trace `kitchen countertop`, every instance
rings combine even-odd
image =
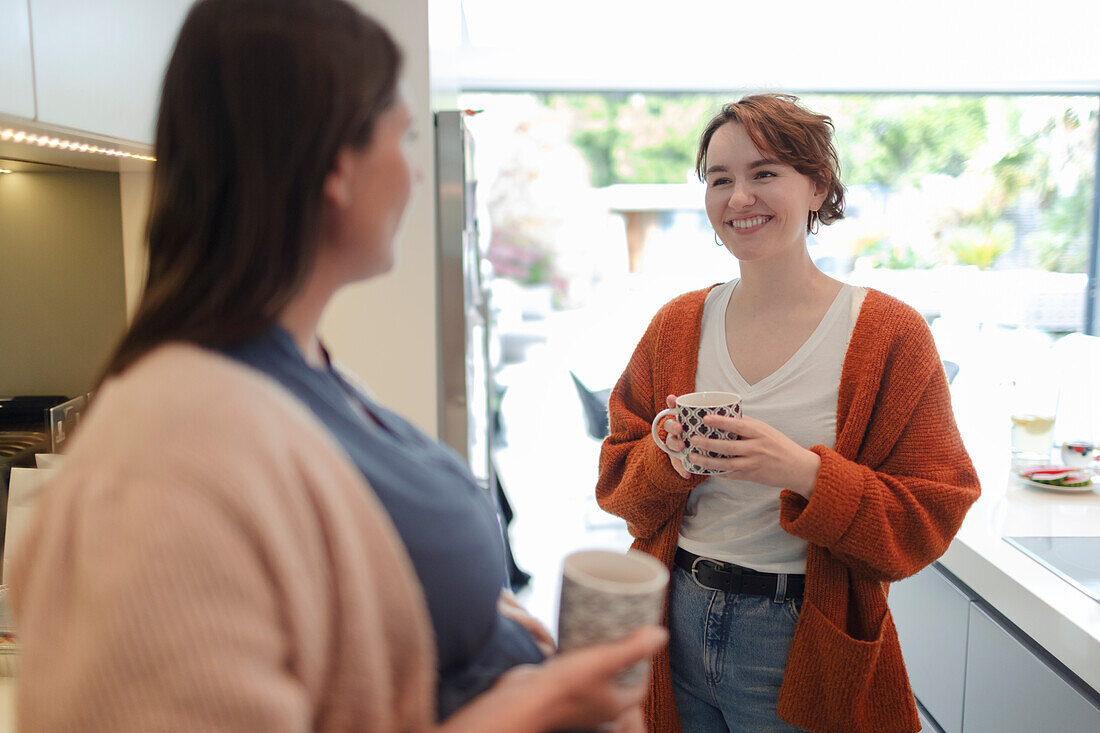
[[[1100,491],[1061,493],[1028,487],[1016,479],[1005,453],[997,451],[974,457],[981,481],[983,494],[969,512],[958,535],[938,562],[1094,689],[1100,692],[1100,604],[1001,538],[1005,536],[1100,536]]]
[[[960,530],[939,563],[1090,686],[1100,692],[1100,604],[1001,538],[1007,536],[1100,536],[1100,490],[1081,493],[1065,493],[1029,488],[1014,478],[1008,456],[1006,419],[987,410],[972,410],[961,414],[960,427],[981,480],[982,496],[970,510]],[[15,679],[0,677],[0,733],[15,731]]]

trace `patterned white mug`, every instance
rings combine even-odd
[[[742,415],[741,396],[735,393],[709,391],[689,393],[676,397],[676,407],[663,410],[657,414],[652,423],[652,438],[661,449],[673,456],[679,457],[685,470],[693,474],[708,475],[722,474],[727,471],[699,467],[689,460],[688,455],[693,451],[708,457],[721,458],[726,456],[715,452],[691,447],[691,438],[704,437],[725,440],[737,440],[740,436],[704,424],[703,417],[709,414],[737,417]],[[681,451],[674,451],[660,438],[658,430],[662,421],[672,416],[682,425],[683,430],[680,436],[685,442],[685,448]]]
[[[657,626],[660,622],[669,580],[669,570],[654,557],[637,550],[630,550],[625,553],[607,550],[583,550],[570,553],[563,561],[558,620],[558,647],[564,651],[619,639],[644,626]],[[643,683],[648,673],[648,662],[643,661],[621,672],[617,678],[625,687]]]

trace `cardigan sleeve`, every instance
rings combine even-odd
[[[811,449],[822,458],[818,479],[809,500],[789,490],[781,493],[781,527],[791,534],[826,549],[861,574],[874,580],[892,582],[914,574],[943,554],[960,527],[968,509],[981,493],[978,478],[954,421],[947,382],[929,336],[924,344],[908,342],[903,349],[923,351],[924,384],[910,410],[896,407],[908,401],[894,389],[877,405],[864,441],[865,449],[885,440],[892,440],[883,460],[869,465],[845,458],[835,450],[819,445]],[[916,370],[915,359],[902,360],[894,369]]]
[[[599,505],[605,510],[626,520],[629,532],[635,537],[642,539],[651,537],[679,512],[687,494],[706,477],[699,475],[685,480],[672,468],[669,455],[656,446],[651,436],[651,421],[664,406],[665,394],[655,394],[655,375],[658,335],[668,307],[657,313],[635,350],[626,369],[615,386],[609,398],[609,434],[601,449],[596,496]]]
[[[266,568],[247,533],[215,502],[178,484],[128,480],[112,493],[112,499],[71,508],[53,504],[50,513],[66,515],[38,523],[32,549],[15,580],[20,631],[29,650],[20,675],[18,706],[20,731],[266,731],[287,733],[310,730],[316,710],[306,689],[291,672],[286,661],[295,651],[287,645],[284,615]]]

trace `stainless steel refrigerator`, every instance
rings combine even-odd
[[[491,455],[493,423],[491,408],[493,385],[490,345],[491,332],[488,285],[477,212],[477,183],[473,163],[473,139],[464,121],[468,111],[438,111],[435,116],[437,233],[436,248],[438,351],[440,356],[438,421],[441,439],[467,460],[472,472],[487,490],[494,490]]]
[[[495,346],[490,303],[491,267],[486,258],[487,242],[478,220],[477,183],[474,166],[474,141],[463,120],[472,113],[464,111],[442,111],[435,114],[437,234],[436,238],[437,334],[440,361],[438,422],[441,440],[462,456],[497,508],[505,554],[505,574],[514,591],[528,583],[530,576],[518,566],[512,553],[508,527],[514,513],[496,471],[492,456],[498,399],[501,395],[494,378],[495,368],[494,356],[501,351]]]

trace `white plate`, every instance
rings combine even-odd
[[[1100,477],[1093,475],[1089,485],[1076,487],[1066,486],[1059,486],[1033,481],[1021,475],[1017,475],[1017,479],[1026,486],[1039,489],[1064,493],[1079,493],[1092,491],[1100,485]]]

